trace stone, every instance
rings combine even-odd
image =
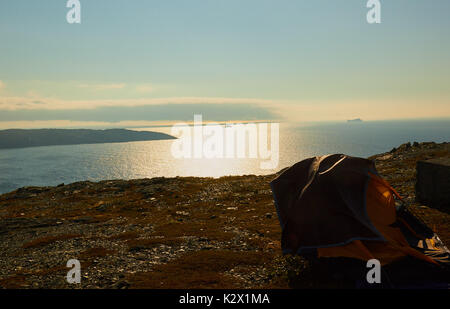
[[[122,280],[118,282],[113,285],[113,288],[118,289],[128,289],[130,287],[130,283],[125,280]]]
[[[400,151],[405,151],[411,148],[411,146],[412,146],[410,142],[406,142],[408,143],[405,143],[401,145],[396,149]]]
[[[450,209],[450,157],[445,157],[443,158],[438,158],[422,161],[418,161],[416,168],[417,172],[416,191],[416,199],[427,206]]]

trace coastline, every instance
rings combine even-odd
[[[281,232],[269,184],[275,175],[257,176],[249,175],[211,178],[185,177],[103,181],[95,183],[87,181],[53,187],[26,187],[0,196],[0,288],[74,288],[65,281],[67,260],[74,258],[80,259],[83,274],[80,288],[261,288],[326,287],[332,284],[326,280],[309,280],[310,266],[306,260],[281,255],[280,242]],[[450,143],[431,143],[404,144],[389,152],[372,156],[379,173],[396,189],[409,205],[411,211],[436,231],[446,245],[450,245],[450,213],[428,207],[415,201],[415,164],[420,160],[450,155]],[[304,276],[300,284],[293,277]]]
[[[148,141],[159,140],[176,139],[175,137],[161,132],[145,131],[135,131],[124,129],[107,129],[103,130],[85,129],[9,129],[5,130],[0,130],[0,150],[5,149],[16,149],[36,147],[55,146],[80,145],[87,144],[117,143],[139,141]]]

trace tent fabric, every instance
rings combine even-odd
[[[318,257],[347,257],[365,260],[376,258],[384,265],[409,255],[428,262],[435,263],[432,259],[411,247],[399,226],[394,196],[398,195],[392,187],[378,175],[374,164],[371,160],[338,154],[306,159],[287,169],[271,182],[272,189],[282,230],[281,244],[284,253],[304,254],[314,249]]]

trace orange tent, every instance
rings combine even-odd
[[[450,253],[434,232],[423,224],[404,207],[400,197],[390,185],[378,175],[373,162],[367,159],[351,157],[344,155],[337,154],[303,160],[284,171],[271,182],[272,189],[282,230],[282,252],[320,257],[347,257],[366,261],[376,258],[384,265],[408,256],[434,264],[448,264]],[[401,204],[396,207],[396,200]]]

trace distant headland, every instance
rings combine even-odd
[[[18,148],[43,146],[64,145],[107,143],[113,143],[137,141],[163,140],[172,139],[176,139],[173,136],[159,132],[139,131],[135,131],[124,129],[111,129],[103,130],[81,129],[10,129],[6,130],[0,130],[0,149]]]
[[[348,123],[363,122],[363,120],[359,118],[355,118],[357,119],[353,119],[347,120]]]

